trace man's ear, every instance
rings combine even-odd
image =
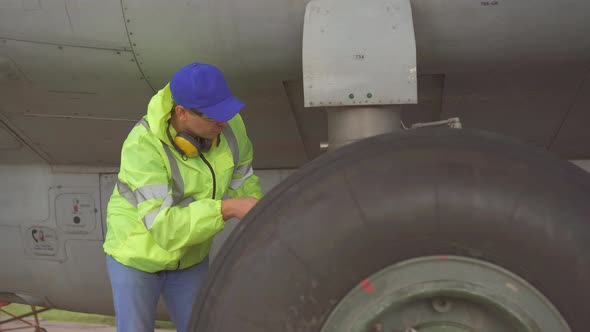
[[[177,118],[183,121],[185,121],[187,116],[186,111],[182,106],[178,105],[176,105],[174,109],[175,114]]]

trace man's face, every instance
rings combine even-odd
[[[191,135],[209,139],[213,139],[221,133],[223,128],[227,125],[227,122],[219,122],[209,118],[200,113],[184,108],[186,110],[184,119],[183,124],[185,128],[184,130],[191,134]]]

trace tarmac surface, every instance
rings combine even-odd
[[[74,332],[78,331],[89,332],[116,332],[116,327],[107,325],[93,324],[84,323],[66,322],[40,320],[40,326],[49,332]],[[12,322],[10,323],[0,325],[0,331],[10,330],[11,331],[33,332],[37,330],[33,327],[29,327],[21,322]],[[155,332],[167,332],[174,331],[176,330],[162,329],[156,329]],[[26,321],[33,322],[32,320],[28,319]],[[18,328],[20,329],[13,330],[13,328]]]

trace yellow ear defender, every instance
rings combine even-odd
[[[177,151],[184,157],[196,157],[203,153],[210,151],[211,149],[219,146],[220,136],[219,135],[213,139],[208,139],[197,137],[193,137],[189,134],[185,132],[179,132],[176,137],[172,139],[169,128],[170,124],[168,122],[167,134],[170,140]]]
[[[173,141],[176,148],[178,152],[191,158],[199,156],[201,152],[202,153],[207,152],[219,145],[219,135],[213,139],[196,138],[191,136],[185,132],[179,132]]]

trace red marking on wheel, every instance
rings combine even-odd
[[[360,287],[366,292],[370,294],[376,291],[375,287],[370,283],[368,279],[365,279],[359,283]]]

